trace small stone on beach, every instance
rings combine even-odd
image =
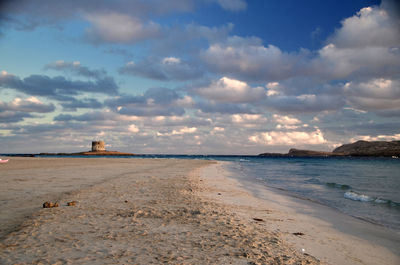
[[[264,220],[260,218],[253,218],[254,221],[263,222],[264,222]]]
[[[43,203],[43,208],[48,208],[59,207],[59,206],[58,202],[53,203],[51,202],[45,201],[47,202]]]
[[[75,206],[77,203],[77,201],[70,201],[72,202],[67,202],[67,206]]]

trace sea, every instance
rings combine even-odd
[[[345,214],[400,232],[400,159],[394,158],[338,157],[271,157],[249,156],[224,156],[202,155],[140,155],[133,158],[199,159],[225,161],[231,162],[226,165],[227,169],[261,186],[274,189],[278,192],[283,191],[287,195],[325,205]]]

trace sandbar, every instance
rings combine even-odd
[[[239,180],[234,178],[224,167],[224,163],[200,160],[117,158],[14,158],[0,169],[0,220],[1,224],[0,264],[374,264],[397,264],[398,256],[383,246],[374,243],[374,254],[361,252],[366,258],[359,258],[359,251],[341,243],[354,235],[348,235],[305,210],[294,210],[291,200],[268,192],[261,197]],[[60,207],[47,209],[42,208],[43,201],[59,201]],[[312,245],[313,240],[321,240],[322,249]],[[368,247],[369,241],[356,239],[358,244]],[[325,251],[342,254],[336,260]],[[66,206],[69,201],[77,201],[76,206]],[[295,236],[294,232],[301,232],[305,235]],[[315,234],[326,232],[322,238]]]

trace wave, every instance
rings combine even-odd
[[[351,200],[365,202],[371,202],[373,203],[386,205],[392,207],[399,207],[400,205],[400,203],[392,201],[393,200],[387,200],[382,198],[369,196],[364,194],[362,194],[352,191],[347,191],[349,192],[345,192],[344,197]]]
[[[340,184],[333,182],[330,182],[326,183],[326,187],[327,186],[331,188],[335,188],[344,190],[348,190],[352,188],[350,187],[352,186],[344,184]]]
[[[370,202],[374,201],[375,199],[367,195],[361,194],[353,191],[349,191],[344,194],[344,196],[345,198],[350,199],[355,201]]]

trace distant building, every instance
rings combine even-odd
[[[103,151],[107,150],[105,148],[105,142],[103,141],[92,141],[92,152]]]

